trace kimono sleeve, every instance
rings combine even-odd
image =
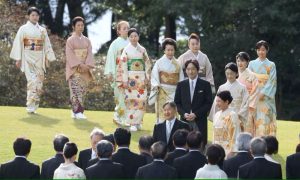
[[[116,73],[116,62],[117,54],[117,50],[115,46],[115,45],[114,41],[110,46],[107,54],[105,68],[104,73],[105,75],[112,74],[114,77]]]
[[[152,65],[151,60],[150,60],[146,50],[145,50],[143,54],[143,58],[145,63],[145,67],[146,77],[149,81],[150,79],[151,73],[151,69]]]
[[[92,68],[96,67],[95,66],[95,62],[93,58],[92,50],[92,46],[90,41],[91,40],[87,39],[88,43],[87,53],[87,57],[85,63],[87,65]]]
[[[66,45],[66,58],[67,62],[71,69],[72,68],[73,68],[81,64],[81,62],[76,56],[74,52],[74,47],[73,47],[71,39],[68,39]]]
[[[18,61],[22,59],[23,43],[23,31],[22,27],[20,27],[15,37],[12,48],[10,55],[10,59],[11,58]]]
[[[269,74],[269,78],[265,85],[264,86],[261,90],[261,93],[273,99],[275,96],[277,86],[277,82],[276,67],[274,63],[272,61],[271,64],[268,68],[270,68],[266,70],[270,72]]]
[[[42,31],[45,33],[45,42],[44,44],[45,48],[44,46],[45,55],[46,59],[50,61],[55,61],[56,59],[53,49],[51,45],[50,40],[47,33],[47,32],[46,28],[45,30]]]

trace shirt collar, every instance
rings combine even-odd
[[[162,159],[155,159],[152,161],[160,162],[164,162],[164,160]]]
[[[186,151],[186,149],[185,148],[177,147],[176,146],[175,150],[182,150]]]
[[[254,156],[254,159],[265,159],[265,157],[263,156]]]
[[[118,150],[124,149],[128,149],[129,151],[129,147],[118,147]]]
[[[15,155],[15,158],[22,158],[27,159],[27,157],[25,156]]]
[[[197,82],[198,76],[198,74],[194,80],[193,78],[193,80],[189,78],[190,83],[192,81],[193,81],[195,85],[195,82]]]
[[[111,160],[108,158],[99,158],[99,160]]]

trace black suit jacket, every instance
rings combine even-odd
[[[87,149],[80,151],[78,161],[78,163],[81,169],[85,170],[87,167],[87,165],[89,161],[91,158],[92,153],[92,149],[90,148],[88,149]]]
[[[176,130],[181,129],[185,129],[189,131],[190,129],[188,124],[184,122],[177,119],[176,118],[173,127],[171,131],[171,133],[169,141],[167,141],[166,132],[166,121],[162,122],[164,123],[155,124],[154,128],[153,135],[154,142],[161,141],[166,143],[168,148],[168,151],[173,151],[175,148],[173,144],[172,137]]]
[[[185,155],[174,160],[173,165],[176,169],[178,174],[178,178],[193,179],[195,178],[197,170],[202,167],[207,163],[206,157],[199,151],[190,151]]]
[[[286,164],[286,178],[289,179],[295,178],[300,179],[300,153],[296,153],[294,154],[293,154],[287,157]]]
[[[274,163],[269,161],[264,158],[256,158],[258,159],[254,159],[248,163],[243,165],[239,167],[238,175],[240,179],[268,179],[266,178],[275,179],[282,179],[282,175],[281,166],[280,164]]]
[[[145,157],[139,155],[132,152],[128,149],[118,149],[118,151],[117,152],[113,154],[112,158],[113,162],[122,163],[120,164],[124,165],[124,169],[126,178],[134,178],[139,167],[143,166],[147,164]]]
[[[98,158],[93,158],[95,159],[90,159],[87,164],[87,168],[97,163],[99,160]]]
[[[139,154],[144,157],[145,157],[147,164],[151,163],[153,160],[153,158],[150,154],[142,152],[142,153]]]
[[[203,143],[207,145],[207,115],[211,108],[213,100],[212,99],[212,93],[210,83],[206,81],[199,78],[198,77],[194,91],[193,101],[191,102],[190,86],[189,79],[184,80],[178,83],[176,90],[174,101],[176,103],[178,111],[181,117],[181,120],[186,121],[184,117],[185,112],[186,113],[190,113],[192,109],[192,111],[196,116],[196,117],[195,121],[199,129],[203,136]]]
[[[178,158],[179,157],[183,156],[188,152],[187,150],[179,149],[175,149],[175,150],[167,154],[167,156],[165,160],[165,163],[171,166],[173,166],[173,163],[174,159]]]
[[[117,179],[125,178],[124,167],[122,164],[117,163],[113,162],[110,160],[99,160],[97,163],[87,168],[85,173],[86,173],[87,180],[88,179],[108,179],[112,178]]]
[[[238,169],[240,166],[245,164],[253,160],[253,158],[251,154],[247,152],[239,152],[237,155],[224,161],[223,164],[223,169],[229,178],[237,178]]]
[[[153,162],[149,164],[139,168],[136,174],[136,179],[151,179],[155,178],[164,179],[173,179],[177,178],[177,174],[176,169],[168,165],[163,162],[154,160]]]
[[[41,174],[41,179],[53,179],[54,171],[59,167],[61,163],[64,163],[64,158],[62,154],[56,154],[55,156],[47,160],[42,163]]]
[[[40,170],[39,166],[35,164],[30,162],[26,159],[21,157],[16,157],[15,159],[0,166],[0,179],[11,179],[15,178],[30,179],[39,179],[40,177]]]

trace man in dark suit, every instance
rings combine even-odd
[[[286,164],[286,178],[289,179],[300,179],[300,168],[299,164],[300,160],[300,144],[298,144],[296,149],[296,153],[291,155],[287,157]]]
[[[136,174],[136,179],[152,179],[156,178],[165,179],[173,179],[177,178],[177,174],[176,170],[172,167],[166,164],[163,159],[165,158],[167,151],[167,147],[165,143],[160,141],[155,143],[151,146],[151,153],[154,159],[152,163],[149,164],[139,168]]]
[[[187,139],[187,144],[189,148],[189,152],[185,155],[181,157],[175,159],[173,163],[173,167],[175,167],[178,173],[178,178],[193,179],[195,178],[196,173],[198,169],[202,167],[207,163],[207,159],[206,158],[200,151],[201,146],[202,142],[201,143],[202,138],[201,133],[198,131],[193,131],[188,134]]]
[[[52,179],[54,174],[54,171],[58,168],[61,163],[64,163],[63,150],[64,146],[68,141],[69,143],[69,138],[64,135],[60,134],[61,135],[56,135],[53,141],[54,150],[56,151],[56,155],[53,157],[47,160],[42,163],[41,174],[41,179]]]
[[[250,151],[250,142],[252,138],[252,135],[249,133],[240,133],[237,138],[238,153],[235,156],[228,159],[223,162],[223,169],[229,178],[237,178],[238,169],[240,166],[245,164],[253,160],[253,158],[249,151]]]
[[[117,179],[125,178],[124,167],[122,164],[116,163],[111,161],[113,150],[113,144],[106,140],[102,140],[96,145],[97,150],[97,154],[99,158],[99,160],[93,165],[87,168],[85,174],[86,172],[87,179],[108,179],[112,178]]]
[[[175,146],[175,150],[171,152],[168,153],[166,159],[165,158],[165,163],[171,166],[173,166],[173,160],[184,155],[188,152],[186,149],[186,143],[187,139],[188,131],[184,129],[179,129],[177,130],[176,130],[172,137],[174,146]]]
[[[141,156],[130,151],[129,147],[131,138],[131,133],[127,129],[121,128],[117,128],[114,133],[114,135],[115,141],[118,147],[118,150],[112,155],[112,159],[114,163],[115,162],[123,164],[126,178],[134,178],[138,168],[147,164],[145,157]]]
[[[102,140],[105,135],[103,131],[102,130],[98,128],[94,128],[90,134],[91,146],[93,147],[80,151],[78,161],[79,167],[84,170],[86,169],[88,164],[89,160],[97,158],[96,148],[96,144],[101,140]]]
[[[150,150],[152,145],[154,142],[153,137],[148,135],[143,135],[145,136],[141,136],[139,140],[139,144],[138,146],[140,153],[140,155],[145,157],[147,162],[147,164],[151,163],[153,160]]]
[[[14,143],[13,146],[14,151],[16,156],[14,160],[8,162],[1,165],[0,168],[0,179],[15,179],[19,178],[26,179],[39,179],[40,177],[40,170],[39,166],[35,164],[28,161],[27,158],[30,152],[31,146],[31,142],[29,139],[23,138],[17,138]]]
[[[266,142],[261,138],[255,138],[251,140],[250,150],[254,158],[252,161],[239,167],[238,176],[241,179],[282,179],[282,176],[281,165],[276,163],[271,162],[265,159],[264,156],[266,152],[267,148]]]
[[[188,124],[184,122],[177,119],[176,116],[177,108],[175,103],[173,102],[166,102],[163,106],[165,120],[163,123],[155,124],[153,134],[154,142],[161,141],[166,143],[168,148],[168,151],[173,151],[175,148],[173,144],[172,137],[175,131],[179,129],[184,129],[188,130],[190,129]]]
[[[199,130],[203,136],[202,145],[202,151],[207,143],[207,115],[212,105],[212,93],[210,83],[206,81],[199,78],[198,75],[199,68],[199,64],[197,60],[190,60],[185,63],[185,67],[187,75],[188,75],[188,79],[182,81],[178,83],[176,90],[174,101],[176,103],[181,119],[182,120],[189,123],[193,130]]]

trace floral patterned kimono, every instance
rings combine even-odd
[[[214,116],[213,121],[213,143],[218,144],[220,144],[224,149],[227,155],[231,152],[237,152],[236,139],[239,134],[241,131],[240,126],[240,122],[238,118],[238,116],[231,108],[227,108],[227,109],[223,111],[221,110],[217,112]]]
[[[275,97],[277,84],[276,69],[275,63],[267,59],[263,60],[257,59],[250,62],[248,68],[255,74],[258,80],[258,92],[264,94],[265,96],[263,101],[258,100],[257,107],[257,111],[255,125],[256,133],[255,131],[256,136],[272,135],[275,136],[276,134],[276,110]]]
[[[249,95],[249,108],[251,108],[255,110],[253,111],[249,111],[248,114],[248,118],[244,126],[244,131],[252,134],[252,136],[255,136],[255,131],[256,131],[255,127],[256,115],[256,109],[258,98],[258,90],[257,88],[258,84],[258,80],[253,72],[251,72],[247,67],[243,72],[239,72],[239,76],[237,80],[242,84],[245,85],[248,91]]]
[[[241,122],[241,126],[244,127],[246,123],[248,117],[249,97],[248,92],[245,86],[236,80],[232,83],[231,83],[228,81],[224,84],[220,86],[217,92],[225,91],[226,90],[230,92],[232,97],[233,97],[233,101],[231,102],[229,106],[233,111],[237,113],[239,118]],[[216,112],[220,110],[219,109],[216,105],[216,96],[215,98],[209,115],[209,119],[212,120]]]
[[[66,79],[69,83],[70,93],[70,103],[72,107],[73,113],[83,113],[84,109],[84,101],[87,90],[88,82],[92,80],[93,76],[91,70],[87,72],[78,72],[78,66],[83,63],[87,65],[93,69],[95,63],[93,59],[92,48],[90,40],[86,37],[82,35],[80,37],[74,34],[68,38],[66,45]]]
[[[178,82],[183,80],[184,79],[184,75],[182,69],[174,57],[170,60],[170,58],[169,60],[165,54],[163,57],[156,61],[156,62],[152,70],[151,77],[151,93],[149,99],[150,97],[150,101],[152,97],[152,94],[154,94],[155,100],[155,106],[157,118],[158,123],[159,122],[163,122],[164,120],[163,110],[163,106],[166,102],[170,101],[174,101],[174,98],[177,85]]]
[[[129,43],[124,49],[122,53],[121,57],[118,63],[119,67],[117,70],[117,75],[116,80],[119,88],[124,89],[125,103],[124,114],[126,118],[120,123],[123,125],[130,126],[134,126],[142,124],[144,114],[146,110],[147,91],[147,87],[145,83],[145,79],[150,80],[151,66],[151,62],[147,54],[146,49],[139,44],[138,43],[136,47]],[[122,83],[127,83],[129,88],[123,88]]]
[[[200,51],[199,50],[197,55],[196,55],[190,50],[188,50],[178,58],[178,62],[182,68],[184,73],[185,78],[188,78],[186,73],[185,72],[185,65],[186,61],[191,60],[197,60],[199,64],[199,68],[198,77],[209,82],[211,86],[213,94],[214,92],[215,94],[215,87],[213,75],[212,67],[207,55]]]
[[[18,61],[21,60],[21,71],[26,73],[25,74],[27,82],[27,104],[26,102],[28,112],[33,112],[39,107],[40,97],[42,90],[43,83],[44,77],[44,73],[46,70],[46,58],[48,61],[52,61],[56,60],[46,29],[38,24],[34,24],[28,21],[25,25],[21,26],[16,34],[10,56],[13,59]]]
[[[104,74],[107,75],[111,74],[114,78],[112,83],[111,84],[112,89],[113,87],[114,93],[114,100],[116,105],[114,114],[113,119],[114,123],[120,124],[125,121],[126,117],[124,111],[125,113],[125,105],[124,98],[125,100],[124,93],[124,89],[120,88],[116,85],[116,77],[118,62],[120,61],[120,57],[124,48],[129,44],[129,42],[128,38],[125,39],[121,37],[119,37],[113,41],[110,46],[107,54],[105,67]]]

